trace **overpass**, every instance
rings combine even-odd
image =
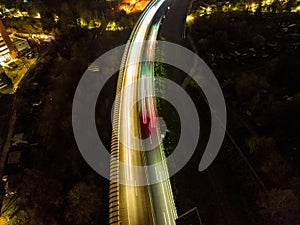
[[[177,214],[172,191],[169,179],[161,179],[168,177],[168,171],[167,166],[163,164],[154,171],[140,170],[135,169],[136,166],[144,166],[163,161],[165,157],[160,145],[151,151],[142,151],[147,147],[142,140],[145,136],[157,143],[161,142],[161,137],[159,125],[157,120],[156,105],[154,97],[144,97],[154,95],[154,84],[153,63],[138,63],[144,54],[149,61],[153,60],[155,55],[155,43],[159,36],[161,25],[166,18],[174,3],[177,10],[179,4],[181,4],[179,0],[152,0],[144,11],[133,30],[127,44],[122,61],[117,85],[113,119],[113,130],[112,134],[110,175],[111,177],[109,203],[109,224],[116,224],[141,225],[166,224],[171,225],[176,223]],[[152,185],[136,185],[152,179],[162,180]],[[184,3],[184,7],[180,9],[186,10],[188,4]],[[144,44],[143,42],[149,40],[151,44]],[[163,35],[167,34],[166,29],[163,29]],[[120,140],[126,140],[125,144]],[[132,135],[139,138],[132,138]],[[147,127],[147,132],[143,127]],[[140,102],[137,100],[141,98]],[[126,167],[122,166],[124,163]]]

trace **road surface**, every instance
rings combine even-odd
[[[168,174],[167,166],[163,163],[155,167],[152,172],[146,169],[138,170],[135,166],[143,166],[163,162],[165,157],[160,144],[150,151],[142,151],[149,147],[146,142],[141,141],[144,137],[154,143],[159,143],[161,140],[161,133],[157,119],[155,98],[151,96],[155,94],[153,67],[152,62],[138,63],[144,54],[148,60],[154,59],[155,53],[155,46],[162,20],[166,15],[172,4],[173,0],[153,0],[146,8],[136,25],[131,35],[125,50],[119,75],[114,112],[113,125],[112,144],[111,177],[120,182],[111,182],[110,189],[110,224],[147,225],[157,224],[176,225],[175,221],[177,214],[172,191]],[[153,181],[162,181],[155,184],[138,186],[136,185]],[[145,45],[143,41],[150,40],[150,44]],[[137,101],[141,97],[141,101]]]

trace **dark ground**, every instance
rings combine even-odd
[[[228,132],[222,149],[215,162],[207,171],[199,173],[197,168],[209,129],[209,111],[197,88],[190,84],[188,91],[199,109],[203,133],[196,156],[173,179],[177,206],[179,215],[197,205],[203,224],[266,225],[275,225],[280,224],[295,225],[299,224],[299,197],[300,191],[299,172],[299,92],[300,57],[299,46],[300,27],[298,14],[267,14],[260,16],[251,16],[245,13],[214,14],[213,16],[197,19],[190,29],[190,34],[200,54],[212,69],[219,80],[225,95],[229,116]],[[71,119],[71,107],[73,95],[77,84],[87,65],[103,52],[126,42],[130,31],[103,34],[96,37],[94,32],[77,29],[68,36],[67,48],[62,48],[62,40],[56,41],[43,61],[29,76],[18,96],[22,104],[18,105],[18,120],[15,128],[16,132],[24,132],[27,140],[34,145],[25,148],[22,170],[11,179],[11,189],[18,189],[16,201],[17,209],[10,218],[20,220],[14,224],[107,224],[108,216],[108,182],[99,177],[86,165],[77,148],[72,134]],[[110,141],[110,108],[113,98],[115,79],[107,86],[103,99],[99,101],[97,122],[101,137],[108,146]],[[11,96],[1,96],[0,101],[1,109],[1,137],[5,136],[11,105]],[[41,100],[39,107],[31,104]],[[90,55],[91,50],[96,50],[94,54]],[[86,43],[91,43],[87,48]]]
[[[246,13],[217,13],[209,17],[196,19],[195,23],[190,27],[190,34],[201,56],[213,70],[223,89],[227,105],[228,115],[227,135],[220,153],[211,167],[207,171],[200,173],[196,171],[203,149],[200,144],[194,159],[181,171],[174,178],[177,191],[177,203],[179,214],[197,206],[204,224],[294,224],[299,224],[299,147],[300,121],[298,117],[300,108],[299,101],[299,72],[300,48],[299,37],[300,31],[299,14],[268,14],[251,16]],[[199,98],[200,92],[191,84],[188,90],[202,112],[206,105]],[[203,115],[203,120],[209,120],[208,116]]]

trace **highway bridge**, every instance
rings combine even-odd
[[[171,225],[176,224],[177,213],[174,201],[172,189],[170,183],[167,166],[162,163],[152,171],[146,169],[142,170],[136,170],[137,165],[141,167],[159,162],[164,162],[165,156],[161,144],[158,144],[152,151],[146,151],[149,146],[145,146],[144,137],[152,143],[161,143],[161,133],[157,116],[155,98],[154,88],[153,60],[155,56],[155,47],[162,25],[174,3],[177,2],[177,7],[179,0],[152,0],[144,11],[133,30],[127,44],[121,64],[116,92],[116,97],[114,107],[111,152],[110,174],[111,178],[110,189],[110,209],[109,224],[148,225],[156,224],[161,225]],[[138,63],[144,55],[149,62]],[[186,7],[187,3],[182,3],[186,6],[181,9],[186,11]],[[149,182],[152,185],[139,185]],[[160,182],[153,182],[152,178]],[[150,41],[145,44],[144,41]],[[165,29],[163,33],[167,33]]]

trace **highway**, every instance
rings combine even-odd
[[[162,19],[172,4],[173,0],[154,0],[149,3],[133,30],[124,53],[118,80],[113,120],[111,172],[111,177],[119,182],[111,182],[110,189],[110,224],[147,225],[157,224],[160,225],[176,225],[175,221],[177,214],[167,168],[166,164],[157,162],[164,162],[164,153],[161,144],[156,145],[152,149],[153,143],[161,143],[161,134],[157,117],[155,101],[155,94],[153,67],[153,62],[135,63],[140,61],[144,54],[149,62],[155,58],[155,46]],[[137,166],[145,166],[155,164],[154,170],[138,169]],[[142,42],[147,40],[151,42],[146,45]],[[149,185],[141,185],[149,183],[156,183]],[[151,151],[147,151],[150,147]]]

